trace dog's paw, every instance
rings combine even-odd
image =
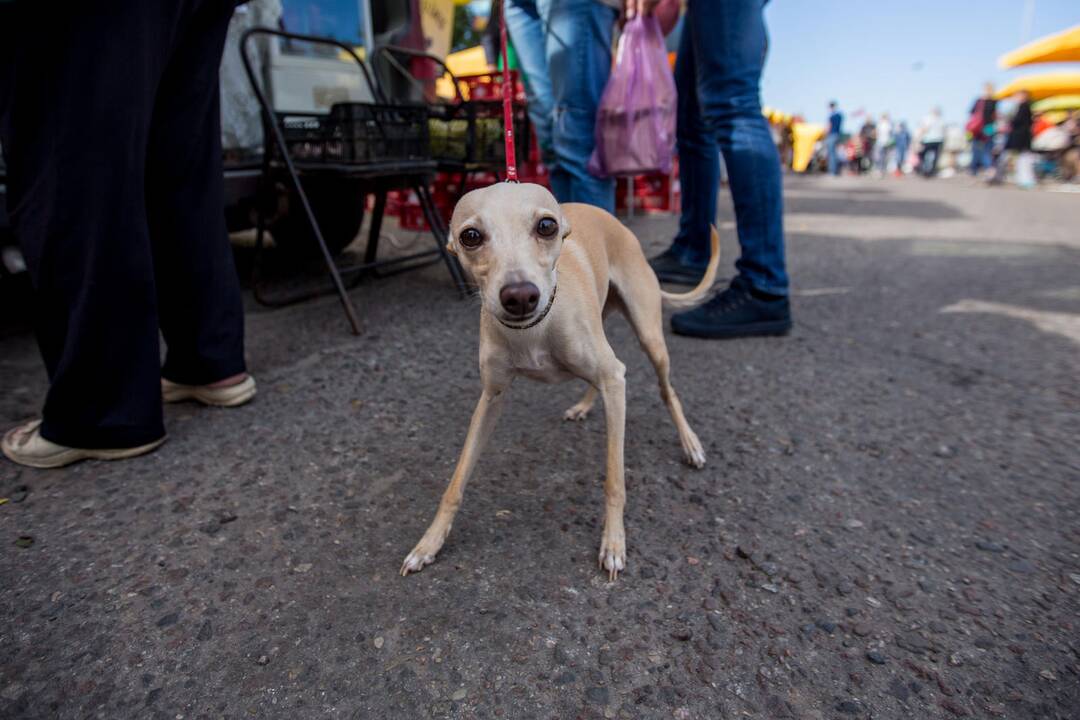
[[[412,572],[418,572],[424,567],[433,563],[436,556],[442,546],[445,536],[444,532],[432,534],[430,529],[404,560],[401,567],[400,574],[405,576]]]
[[[616,580],[620,571],[624,570],[626,563],[626,555],[625,538],[623,532],[609,533],[605,530],[598,558],[599,568],[607,570],[610,582]]]
[[[706,456],[702,445],[699,439],[693,431],[689,431],[688,436],[682,439],[684,458],[687,464],[695,468],[700,469],[704,467],[706,463]]]
[[[401,576],[406,576],[410,573],[418,572],[424,567],[432,563],[435,558],[435,554],[425,553],[418,548],[411,552],[405,559],[402,564],[400,571]]]
[[[418,572],[424,567],[433,563],[436,556],[443,546],[451,528],[451,521],[438,516],[403,562],[400,571],[401,576],[405,576],[412,572]]]
[[[563,416],[566,421],[582,421],[586,419],[591,409],[591,404],[587,406],[579,403],[566,410]]]

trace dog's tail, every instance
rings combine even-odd
[[[685,293],[671,293],[661,290],[661,296],[664,303],[669,306],[676,309],[684,309],[694,307],[705,300],[715,280],[720,260],[720,238],[715,226],[710,226],[711,232],[710,244],[711,242],[710,259],[703,278],[693,290]]]

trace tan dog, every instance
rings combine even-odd
[[[565,413],[566,420],[583,420],[600,394],[604,400],[607,434],[606,515],[598,561],[613,580],[625,566],[626,547],[623,520],[625,500],[624,474],[625,368],[607,342],[602,320],[616,308],[626,316],[657,373],[661,395],[676,425],[686,462],[700,469],[706,461],[700,441],[687,422],[680,403],[669,381],[669,358],[663,334],[661,300],[677,307],[690,307],[706,299],[719,265],[719,237],[712,229],[711,258],[702,282],[690,293],[674,294],[663,292],[633,233],[607,212],[592,206],[574,203],[561,205],[540,185],[502,183],[465,194],[454,209],[448,246],[478,283],[482,302],[479,357],[483,391],[471,421],[461,456],[431,526],[402,564],[402,576],[429,565],[444,544],[475,463],[493,429],[513,377],[520,375],[551,384],[579,377],[589,383],[585,396]]]

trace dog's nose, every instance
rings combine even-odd
[[[526,316],[535,310],[539,302],[540,296],[540,290],[536,285],[530,282],[519,282],[504,286],[500,292],[500,301],[505,310],[511,315],[520,316]]]

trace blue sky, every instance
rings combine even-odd
[[[940,105],[947,121],[963,124],[972,101],[987,80],[1000,84],[1023,74],[1071,68],[1065,65],[1032,65],[1010,71],[999,70],[995,62],[1000,55],[1019,46],[1022,40],[1030,40],[1080,23],[1080,0],[1035,0],[1030,36],[1022,39],[1026,0],[772,0],[765,11],[770,35],[770,52],[763,79],[762,103],[789,112],[803,114],[808,121],[823,122],[828,100],[836,98],[847,115],[862,107],[875,116],[884,110],[915,125],[933,105]],[[1071,69],[1080,71],[1080,64],[1073,63]],[[845,122],[845,130],[856,129]]]

